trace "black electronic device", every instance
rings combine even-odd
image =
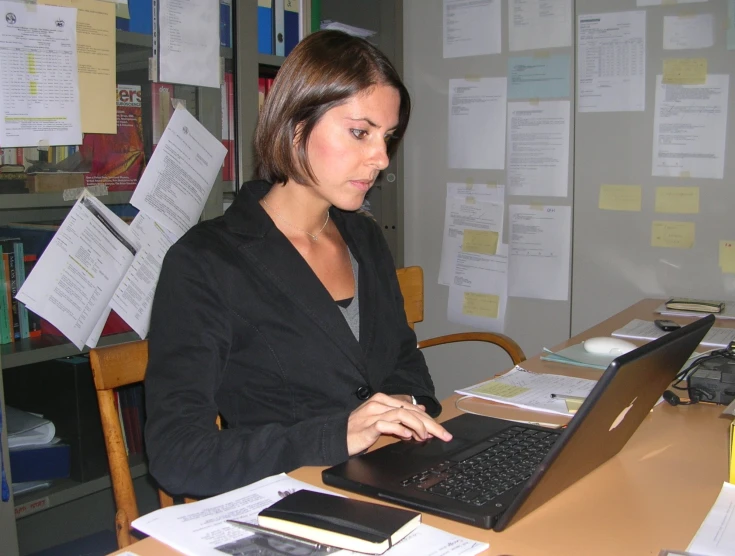
[[[658,328],[664,331],[669,332],[677,329],[682,326],[674,321],[665,319],[657,319],[653,322]]]
[[[689,376],[689,390],[708,394],[710,395],[701,399],[704,401],[709,401],[715,403],[727,405],[735,399],[735,358],[722,356],[705,361]]]

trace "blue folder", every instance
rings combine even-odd
[[[116,29],[121,30],[150,35],[152,34],[152,0],[128,0],[128,6],[130,15],[130,19],[116,18]]]
[[[298,43],[300,39],[299,26],[299,0],[284,0],[284,33],[285,53],[286,57]]]
[[[273,17],[273,0],[258,0],[257,16],[258,34],[258,52],[262,54],[274,54],[273,35],[274,22]]]

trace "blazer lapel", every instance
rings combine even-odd
[[[264,187],[251,191],[243,189],[225,216],[229,226],[239,234],[251,236],[238,246],[239,251],[267,276],[269,280],[313,320],[317,327],[323,331],[349,359],[362,375],[367,379],[366,361],[360,346],[336,303],[305,261],[284,235],[280,232],[257,202],[259,197],[265,194],[270,184],[261,181]],[[361,318],[361,339],[362,337],[362,316]],[[362,297],[362,286],[359,293]]]

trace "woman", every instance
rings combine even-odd
[[[383,434],[406,439],[452,438],[432,417],[440,412],[429,373],[406,320],[393,262],[380,229],[372,219],[356,212],[380,171],[386,168],[409,121],[410,98],[396,71],[384,55],[366,41],[339,32],[323,30],[304,39],[285,60],[263,108],[255,137],[258,181],[246,183],[225,216],[198,224],[170,249],[164,261],[153,304],[146,385],[147,411],[146,439],[151,474],[170,493],[203,496],[224,492],[270,475],[308,465],[332,465],[369,448]],[[219,413],[227,425],[221,432],[214,425]]]

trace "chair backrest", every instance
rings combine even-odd
[[[130,523],[139,516],[139,512],[119,417],[115,405],[115,388],[143,382],[148,361],[148,340],[141,340],[122,344],[90,350],[90,361],[99,405],[103,434],[105,442],[116,509],[116,523],[118,544],[121,549],[132,543],[133,539],[130,535]],[[159,499],[161,507],[171,506],[175,502],[171,496],[159,489]],[[185,498],[186,503],[193,500]]]
[[[424,300],[423,271],[421,267],[417,266],[411,266],[397,269],[397,273],[400,289],[404,299],[404,308],[409,325],[413,329],[416,322],[422,322],[424,317]]]

